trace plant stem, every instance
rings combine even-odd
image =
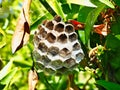
[[[68,86],[67,90],[79,90],[79,88],[75,85],[74,80],[74,74],[69,74],[68,77]]]

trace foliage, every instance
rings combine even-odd
[[[22,0],[0,0],[0,71],[0,89],[7,90],[28,90],[28,73],[31,68],[33,68],[34,64],[34,60],[32,54],[33,49],[34,49],[33,45],[33,41],[32,41],[35,30],[37,30],[37,26],[44,20],[47,19],[51,20],[56,14],[61,16],[65,22],[69,20],[70,19],[75,19],[80,22],[85,23],[85,27],[84,30],[80,30],[76,31],[78,34],[79,41],[80,41],[85,54],[85,58],[72,73],[74,78],[73,83],[72,81],[73,87],[75,86],[82,90],[102,90],[100,89],[105,90],[103,89],[110,90],[119,89],[120,87],[120,52],[120,17],[120,5],[119,0],[32,0],[31,6],[30,9],[30,38],[28,43],[14,54],[12,54],[11,47],[11,42],[12,38],[17,22],[23,3]],[[68,80],[68,76],[66,75],[56,76],[52,75],[46,75],[42,72],[38,72],[39,81],[36,87],[37,90],[65,90],[69,85]],[[99,25],[105,23],[104,19],[102,16],[105,11],[105,15],[111,16],[110,17],[110,28],[111,32],[105,36],[94,32],[94,28],[93,28],[95,24]],[[111,13],[106,11],[110,9]],[[92,49],[92,54],[87,52],[91,52]],[[93,54],[94,50],[96,54]],[[92,55],[93,58],[89,57]],[[108,20],[109,17],[106,16]]]

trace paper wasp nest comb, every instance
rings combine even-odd
[[[38,26],[38,31],[35,32],[34,38],[33,43],[34,41],[34,51],[33,53],[36,60],[36,65],[37,69],[40,69],[49,73],[64,73],[64,72],[72,70],[72,68],[78,64],[84,57],[84,54],[80,44],[78,40],[77,33],[76,33],[72,24],[65,24],[61,19],[61,17],[55,15],[54,20],[48,21],[50,20],[45,20],[42,24]]]

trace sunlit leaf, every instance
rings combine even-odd
[[[3,27],[2,28],[2,29],[6,29],[9,23],[9,20],[7,19],[5,19],[5,23]]]
[[[12,53],[16,52],[18,50],[24,45],[28,42],[30,33],[29,22],[30,24],[29,19],[29,10],[31,2],[31,0],[24,0],[24,4],[21,12],[20,15],[16,28],[15,32],[13,36],[12,43]]]
[[[9,15],[9,8],[5,7],[7,8],[3,7],[1,8],[0,6],[0,19],[7,18]]]
[[[0,72],[0,80],[4,78],[8,73],[11,68],[13,62],[11,61],[13,60],[9,61],[7,65],[5,66],[4,67]]]
[[[119,41],[120,39],[120,35],[115,35],[115,36]]]
[[[29,61],[29,62],[25,60],[14,60],[15,65],[18,65],[22,67],[29,68],[32,66],[32,62]]]
[[[91,2],[90,0],[68,0],[68,3],[72,3],[81,5],[85,6],[94,7],[98,7],[92,3]]]
[[[120,90],[120,85],[112,82],[108,82],[104,80],[97,80],[97,82],[96,83],[101,86],[105,88],[107,90]]]
[[[49,0],[47,1],[49,5],[53,8],[53,10],[65,20],[65,16],[63,10],[62,12],[62,8],[60,4],[57,0]]]
[[[3,78],[2,78],[0,82],[3,84],[9,84],[11,80],[14,76],[18,69],[19,68],[15,68],[13,69]]]
[[[6,36],[4,31],[0,28],[0,48],[1,48],[6,45]]]
[[[112,4],[110,0],[98,0],[101,2],[107,5],[112,8],[115,8],[113,4]]]

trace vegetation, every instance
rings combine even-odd
[[[74,20],[81,22],[77,25],[84,25],[82,30],[76,30],[78,37],[83,49],[85,54],[85,58],[81,61],[77,68],[69,75],[47,75],[42,72],[37,72],[38,76],[38,82],[36,86],[36,90],[67,90],[65,89],[72,90],[70,89],[79,90],[120,90],[120,34],[120,0],[32,0],[29,13],[30,13],[30,36],[29,40],[26,45],[22,46],[19,50],[15,48],[16,53],[12,54],[11,44],[15,28],[18,24],[18,18],[22,9],[23,4],[23,0],[0,0],[0,90],[28,90],[29,87],[28,82],[28,74],[31,69],[34,69],[34,63],[35,61],[32,54],[34,48],[33,43],[33,39],[34,33],[37,29],[38,25],[44,20],[49,19],[47,20],[52,20],[55,15],[61,16],[66,23],[69,19]],[[18,43],[19,41],[15,42]]]

